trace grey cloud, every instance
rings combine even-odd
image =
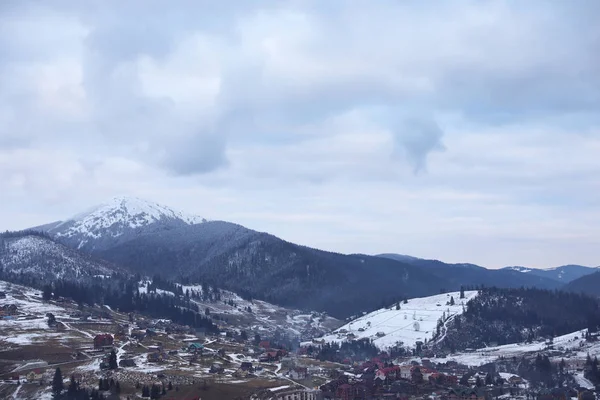
[[[412,167],[414,173],[417,174],[426,170],[427,158],[430,153],[434,151],[444,151],[445,149],[442,140],[444,133],[437,123],[432,118],[416,117],[409,117],[399,122],[394,128],[394,154],[397,156],[404,154]]]
[[[225,154],[226,140],[224,135],[214,134],[200,134],[187,138],[183,138],[166,145],[166,150],[162,164],[171,172],[178,175],[188,175],[201,174],[209,172],[227,165],[228,161]]]

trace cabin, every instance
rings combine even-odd
[[[8,304],[6,305],[0,306],[0,316],[13,316],[18,314],[18,307],[14,304]]]
[[[520,385],[524,383],[524,381],[521,377],[514,375],[508,379],[509,384],[514,385]]]
[[[270,351],[266,352],[259,357],[259,361],[264,362],[272,362],[277,360],[278,358],[278,352],[276,351]]]
[[[147,361],[150,362],[161,362],[165,361],[166,357],[164,354],[164,353],[159,352],[155,352],[147,355]]]
[[[224,368],[221,364],[215,363],[213,364],[212,364],[210,369],[209,372],[210,373],[222,373],[224,372]]]
[[[45,371],[45,369],[34,369],[27,374],[27,381],[31,383],[32,382],[39,381],[43,379]]]
[[[240,368],[242,371],[246,371],[251,372],[253,371],[253,366],[251,362],[242,362]]]
[[[201,352],[202,352],[204,348],[203,344],[202,344],[195,342],[193,343],[191,343],[188,347],[188,351],[192,353]]]
[[[268,341],[262,341],[259,343],[259,347],[265,349],[270,349],[270,342]]]
[[[121,359],[119,362],[119,366],[122,367],[135,367],[136,365],[134,360],[132,359]]]
[[[112,347],[114,340],[113,336],[110,334],[100,334],[95,336],[93,340],[95,349],[104,349],[108,347]]]

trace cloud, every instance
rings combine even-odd
[[[445,148],[442,142],[443,132],[437,123],[431,118],[413,117],[409,117],[401,122],[394,130],[394,134],[395,154],[404,153],[412,167],[415,174],[425,171],[427,158],[432,151],[443,151]]]
[[[598,237],[597,193],[600,90],[600,29],[595,18],[599,6],[594,2],[477,2],[318,1],[214,2],[183,1],[167,6],[160,0],[81,2],[63,0],[54,2],[9,2],[0,9],[0,192],[11,194],[0,218],[11,227],[22,226],[48,208],[48,218],[78,210],[116,194],[128,193],[163,201],[211,217],[230,219],[307,244],[342,251],[399,251],[461,262],[471,254],[483,264],[574,262],[562,240],[576,248],[582,263],[593,261],[595,249],[578,244]],[[545,246],[546,256],[527,249],[530,242]]]

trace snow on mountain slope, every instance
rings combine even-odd
[[[257,333],[264,337],[274,336],[276,332],[282,332],[293,337],[299,337],[304,340],[326,333],[342,325],[341,321],[330,316],[325,313],[303,311],[279,306],[260,300],[247,300],[233,292],[225,290],[219,290],[219,300],[209,299],[208,293],[204,296],[203,287],[199,285],[179,285],[183,292],[191,293],[191,301],[197,305],[201,311],[209,309],[212,316],[218,315],[222,317],[216,322],[223,328],[241,330]],[[138,289],[140,293],[147,293],[149,281],[141,281]],[[157,294],[163,294],[175,296],[173,292],[155,289]]]
[[[110,275],[113,271],[112,267],[108,264],[92,260],[76,251],[45,237],[35,235],[25,234],[21,236],[0,238],[0,265],[7,271],[18,273],[34,275],[42,279],[50,279],[63,278],[76,279],[98,275]]]
[[[200,217],[186,214],[161,205],[134,197],[116,197],[105,203],[94,207],[57,224],[48,225],[47,232],[54,236],[78,248],[82,248],[92,241],[96,242],[100,239],[117,239],[123,237],[129,237],[133,234],[141,232],[145,229],[158,231],[196,224],[206,221]]]
[[[321,338],[328,342],[340,342],[346,340],[349,334],[353,334],[355,339],[361,339],[366,338],[373,339],[373,343],[381,349],[385,349],[396,346],[400,342],[405,346],[414,347],[417,341],[424,342],[433,338],[438,321],[445,315],[450,318],[462,313],[464,304],[477,295],[477,291],[465,291],[465,298],[460,300],[460,292],[454,292],[420,298],[411,299],[405,304],[400,302],[400,309],[396,311],[396,305],[378,310],[358,318],[338,329],[332,334]],[[452,297],[455,305],[449,305]]]
[[[471,352],[458,353],[450,355],[445,359],[449,360],[456,361],[462,364],[473,366],[477,366],[496,361],[501,358],[507,359],[515,357],[520,358],[527,355],[533,355],[550,350],[547,342],[541,341],[530,343],[517,343],[477,349]],[[569,353],[567,357],[571,363],[576,360],[584,362],[588,354],[597,354],[600,350],[600,342],[596,341],[590,342],[583,339],[585,335],[585,330],[574,332],[553,338],[552,347],[555,351],[565,352]]]

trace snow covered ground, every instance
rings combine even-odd
[[[263,336],[278,330],[284,331],[291,335],[310,337],[329,332],[342,324],[342,322],[323,313],[312,312],[312,313],[282,307],[260,300],[247,301],[235,293],[225,290],[220,290],[222,300],[213,302],[195,298],[191,299],[203,310],[209,309],[211,314],[218,314],[226,318],[229,324],[225,326],[237,329],[243,329],[248,331],[257,332]],[[202,285],[180,285],[184,293],[188,291],[202,295]],[[147,293],[148,281],[141,281],[138,288],[140,293]],[[172,292],[156,289],[157,294],[175,295]],[[222,320],[218,324],[226,324]]]
[[[438,320],[444,316],[451,318],[462,313],[464,304],[477,295],[477,291],[465,291],[465,299],[460,299],[460,292],[454,292],[420,298],[411,299],[405,304],[401,302],[399,311],[394,304],[389,308],[383,308],[358,318],[338,329],[333,334],[322,337],[328,342],[339,342],[347,339],[347,335],[351,333],[355,335],[355,339],[367,338],[372,339],[374,344],[382,349],[390,348],[401,342],[405,346],[414,347],[417,341],[430,340],[435,332]],[[452,297],[455,305],[449,305]]]
[[[478,349],[471,352],[459,353],[448,356],[446,360],[452,360],[466,365],[477,366],[494,361],[502,357],[504,358],[519,357],[529,353],[536,353],[547,349],[547,344],[543,341],[529,344],[523,343],[518,343]],[[564,358],[584,361],[588,354],[597,354],[600,350],[600,342],[587,342],[582,339],[582,332],[578,331],[554,338],[553,343],[553,348],[558,351],[566,353]]]

